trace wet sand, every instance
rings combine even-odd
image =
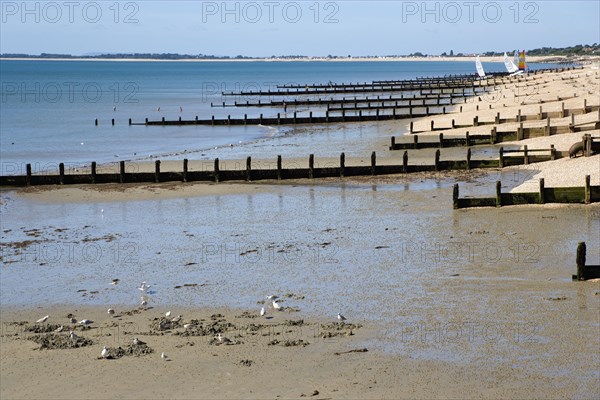
[[[561,185],[579,181],[580,173],[596,176],[598,156],[517,168],[311,181],[209,184],[115,185],[37,188],[0,191],[2,219],[1,348],[1,398],[391,398],[596,398],[600,396],[600,338],[600,282],[572,282],[577,241],[588,242],[588,264],[600,264],[600,205],[539,205],[485,209],[452,210],[452,184],[458,181],[469,196],[489,194],[498,178],[515,189],[541,174]],[[70,325],[67,314],[96,321],[89,330],[77,329],[77,334],[93,342],[77,348],[39,350],[26,328],[45,315],[51,316],[44,324]],[[205,325],[217,322],[228,338],[242,343],[233,345],[212,345],[216,330],[200,336],[184,336],[182,327],[156,332],[156,320],[168,311]],[[134,336],[146,342],[154,352],[110,360],[98,359],[103,346],[129,350]],[[256,316],[268,294],[278,294],[288,311],[268,311],[268,321]],[[153,284],[147,299],[151,309],[122,316],[122,312],[139,309],[141,280]],[[360,328],[337,331],[336,317],[339,311]],[[321,149],[323,159],[336,160],[336,151]],[[121,316],[112,318],[105,313],[110,306]],[[282,325],[287,320],[301,320],[303,325]],[[376,145],[370,140],[355,148]],[[475,110],[463,110],[466,119]],[[163,350],[171,361],[160,359]],[[575,165],[579,172],[566,175]],[[56,337],[54,343],[70,343]],[[382,134],[381,145],[390,138]]]

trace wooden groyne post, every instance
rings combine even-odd
[[[571,276],[573,280],[582,281],[592,279],[600,278],[600,265],[586,265],[586,242],[579,242],[577,247],[576,254],[576,275]]]

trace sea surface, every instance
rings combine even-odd
[[[238,127],[212,127],[208,126],[162,127],[128,126],[128,118],[140,123],[146,119],[209,118],[213,115],[218,118],[249,116],[286,114],[282,108],[210,107],[217,104],[260,100],[257,96],[223,96],[222,92],[258,91],[276,90],[277,85],[328,83],[370,82],[376,80],[397,80],[428,76],[474,73],[474,65],[470,62],[149,62],[0,60],[0,156],[3,175],[24,173],[26,163],[32,163],[34,173],[57,169],[56,164],[62,162],[71,167],[88,164],[93,161],[107,163],[123,160],[145,160],[157,157],[172,158],[185,154],[191,159],[204,157],[203,150],[235,146],[237,150],[245,145],[263,142],[276,138],[278,147],[318,146],[297,136],[308,135],[305,128],[256,126]],[[329,131],[336,132],[344,139],[365,138],[361,123],[351,127],[345,126],[341,134],[337,125],[320,128],[321,134],[326,137]],[[486,72],[503,71],[502,63],[484,63]],[[308,107],[288,107],[287,114],[308,112]],[[531,64],[530,68],[549,68],[548,64]],[[316,116],[323,111],[313,107]],[[270,97],[261,97],[260,101],[267,101]],[[110,125],[114,117],[116,126]]]

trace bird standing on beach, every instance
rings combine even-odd
[[[136,337],[134,337],[133,342],[134,345],[144,345],[147,343],[140,340]]]
[[[221,335],[221,333],[219,333],[217,337],[218,341],[223,344],[231,343],[231,340],[228,338]]]
[[[169,311],[165,313],[165,315],[168,319],[171,315],[171,311]]]
[[[107,314],[111,316],[111,317],[114,316],[115,312],[115,310],[111,308],[110,307],[107,311]]]
[[[266,313],[265,309],[263,306],[260,311],[260,315],[261,317],[265,315]]]
[[[84,326],[88,326],[92,324],[93,322],[93,321],[88,319],[84,319],[78,322],[80,323],[80,324]]]
[[[147,285],[145,281],[143,281],[141,285],[138,289],[143,292],[144,292],[144,293],[148,291],[148,290],[151,286],[152,285]]]
[[[161,354],[161,358],[165,361],[168,361],[168,356],[164,353],[166,352],[162,352]]]
[[[42,323],[46,322],[49,317],[49,315],[48,315],[44,316],[44,317],[37,320],[36,323]]]
[[[54,330],[55,333],[59,333],[63,331],[64,330],[64,326],[62,324],[60,327]]]
[[[278,304],[276,300],[275,299],[272,303],[273,308],[277,311],[281,310],[281,306]]]
[[[155,111],[160,112],[160,106],[156,108],[158,109]]]
[[[117,109],[116,105],[114,106],[113,107],[113,111],[116,111],[116,107]]]
[[[106,346],[104,346],[102,351],[101,354],[102,358],[104,358],[104,359],[108,358],[109,354],[109,348]]]
[[[345,320],[346,322],[346,318],[342,315],[339,313],[337,315],[337,319],[343,323]]]
[[[178,315],[178,316],[172,319],[171,322],[178,323],[182,320],[182,316],[180,315]]]
[[[182,106],[178,107],[180,108],[180,113],[184,111],[183,110]]]
[[[75,341],[80,338],[79,337],[78,335],[77,335],[72,331],[70,331],[70,336],[71,340]]]

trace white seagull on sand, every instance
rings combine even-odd
[[[74,341],[75,341],[80,337],[73,332],[74,331],[70,331],[70,338]]]
[[[78,322],[81,323],[79,324],[86,326],[87,326],[93,323],[93,321],[88,319],[84,319]]]
[[[168,319],[171,315],[171,311],[169,311],[165,313],[165,315]]]
[[[42,323],[46,322],[49,317],[49,315],[48,315],[44,316],[44,317],[37,320],[36,323]]]
[[[136,345],[144,345],[147,343],[140,340],[136,337],[133,340],[133,344]]]
[[[60,327],[54,330],[55,333],[59,333],[63,331],[64,330],[64,326],[62,324]]]
[[[260,315],[261,317],[265,315],[266,313],[265,309],[263,306],[260,311]]]
[[[109,348],[106,346],[104,346],[102,351],[101,354],[102,358],[108,358],[109,354]]]
[[[113,316],[115,314],[115,310],[111,308],[110,307],[107,311],[107,313],[111,316]]]
[[[273,308],[277,311],[281,310],[281,306],[277,303],[278,302],[274,300],[272,303]]]
[[[339,313],[337,315],[337,319],[342,322],[346,321],[346,318],[342,315]]]
[[[166,361],[168,360],[168,356],[164,353],[166,352],[162,352],[161,354],[161,358]]]
[[[217,337],[218,341],[223,344],[231,343],[231,340],[228,338],[221,335],[221,333],[219,333]]]

